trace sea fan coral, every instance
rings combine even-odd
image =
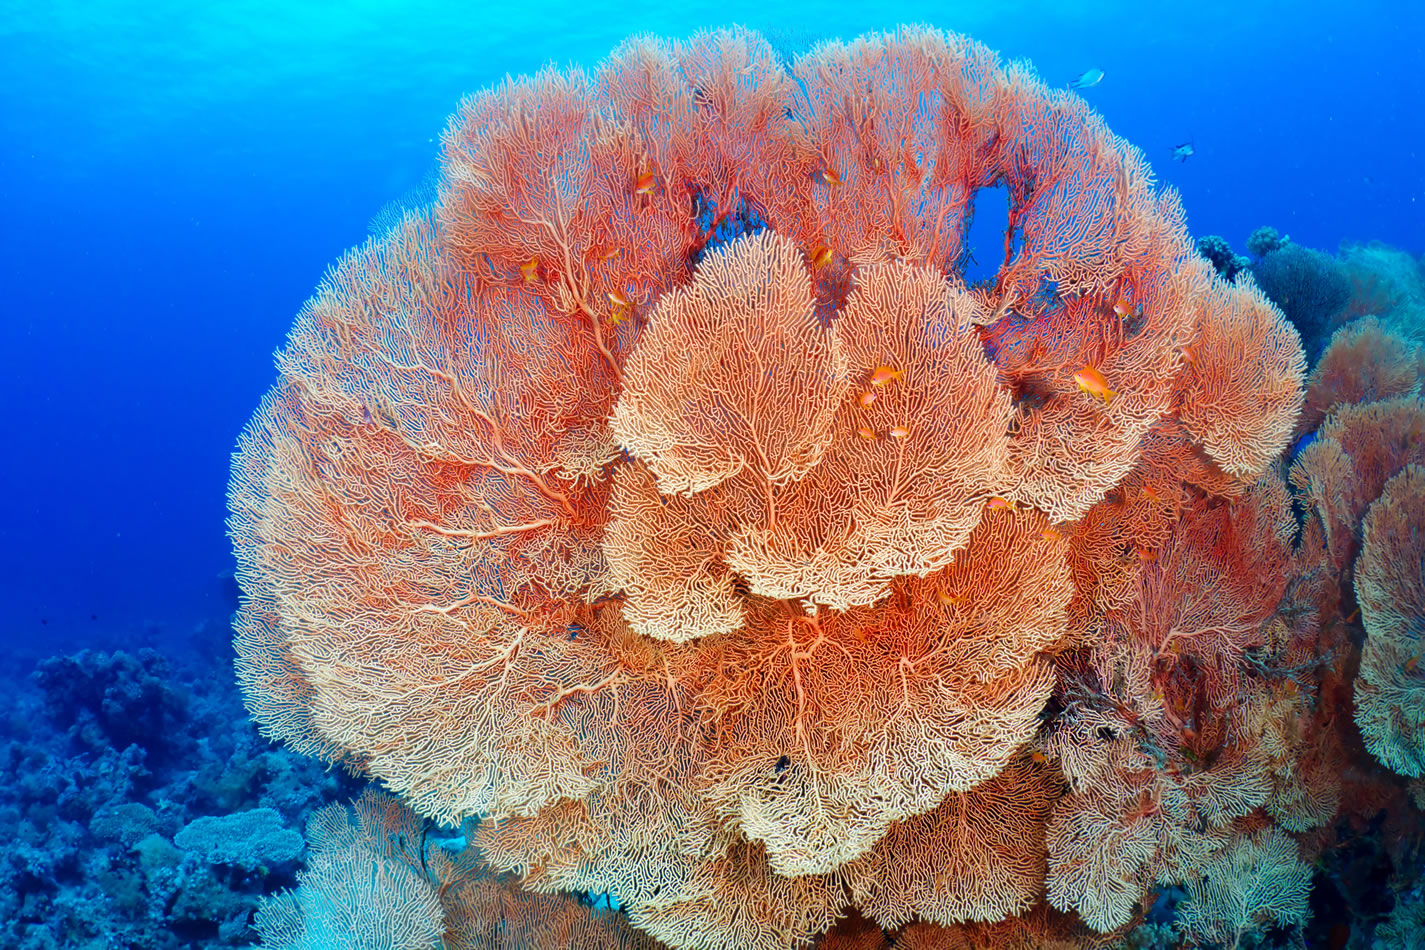
[[[1375,317],[1367,317],[1347,324],[1335,333],[1327,349],[1312,371],[1307,381],[1305,406],[1297,425],[1297,433],[1312,432],[1333,410],[1350,404],[1375,402],[1403,395],[1416,395],[1425,376],[1425,349],[1385,328]]]
[[[855,904],[875,921],[995,921],[1036,905],[1047,872],[1051,899],[1102,930],[1127,921],[1148,880],[1186,879],[1198,864],[1160,855],[1197,816],[1218,827],[1265,803],[1271,781],[1226,725],[1228,698],[1282,591],[1284,489],[1260,474],[1287,443],[1298,407],[1303,366],[1297,335],[1256,290],[1222,284],[1191,249],[1175,194],[1155,190],[1144,160],[1077,100],[958,36],[915,29],[819,46],[787,70],[761,36],[733,29],[678,43],[633,39],[595,73],[546,71],[467,99],[446,132],[439,201],[342,259],[304,310],[279,361],[281,377],[242,436],[229,495],[245,603],[238,624],[239,673],[252,711],[269,735],[373,776],[426,818],[486,817],[476,835],[485,860],[539,890],[615,894],[635,926],[678,947],[779,948],[809,941]],[[1086,834],[1144,828],[1143,854],[1114,877],[1112,906],[1092,907],[1068,866]],[[996,277],[969,287],[961,270],[977,191],[998,184],[1010,192],[1009,231]],[[1088,674],[1122,661],[1128,680],[1100,683],[1099,701],[1155,710],[1146,727],[1096,734]],[[1190,586],[1257,557],[1266,571],[1209,610]],[[1112,808],[1061,803],[1057,768],[1082,798],[1085,776],[1107,769]],[[1056,707],[1067,707],[1048,759],[1033,744]],[[1089,367],[1118,395],[1097,400],[1076,384]],[[918,854],[925,840],[983,853]],[[1158,754],[1171,736],[1187,753]]]
[[[349,807],[333,803],[313,814],[307,832],[310,857],[297,889],[266,898],[253,923],[267,950],[316,950],[333,947],[379,947],[394,950],[428,950],[435,945],[452,950],[479,950],[493,946],[540,950],[656,950],[658,943],[633,929],[624,918],[582,905],[571,898],[529,894],[508,877],[498,877],[481,868],[468,850],[455,858],[423,831],[422,819],[390,797],[369,789]]]
[[[1425,653],[1425,503],[1425,466],[1410,465],[1389,481],[1366,515],[1362,547],[1356,570],[1356,588],[1368,637],[1363,651],[1357,689],[1357,719],[1369,750],[1385,765],[1411,778],[1425,774],[1425,671],[1419,665]]]

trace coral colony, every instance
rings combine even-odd
[[[1344,329],[1308,382],[1299,333],[1250,278],[1225,281],[1189,239],[1178,199],[1081,100],[966,39],[924,28],[817,46],[791,64],[752,31],[628,41],[594,72],[547,70],[468,98],[446,130],[437,198],[336,264],[296,322],[271,389],[242,437],[232,473],[230,522],[244,595],[237,631],[240,685],[266,736],[370,778],[384,790],[317,813],[301,886],[266,903],[256,925],[269,947],[314,947],[323,933],[383,932],[394,946],[529,946],[727,948],[1116,946],[1156,911],[1184,942],[1229,947],[1306,924],[1313,872],[1368,815],[1410,813],[1425,764],[1421,556],[1425,556],[1425,424],[1418,350],[1373,320]],[[990,280],[964,280],[977,195],[1005,188],[1008,223]]]

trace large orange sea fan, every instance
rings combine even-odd
[[[1192,253],[1176,195],[1155,189],[1147,164],[1079,101],[953,34],[914,29],[819,46],[788,69],[757,33],[719,30],[681,43],[631,39],[595,72],[545,70],[466,99],[445,134],[439,200],[339,261],[300,315],[279,361],[280,378],[243,434],[232,473],[230,522],[245,596],[238,624],[239,673],[252,712],[268,735],[372,776],[423,816],[452,824],[478,815],[483,855],[533,888],[615,894],[636,926],[678,946],[773,948],[808,942],[855,903],[878,922],[993,920],[1037,904],[1052,857],[1043,827],[1060,784],[1032,744],[1052,709],[1056,654],[1093,645],[1140,585],[1137,557],[1166,542],[1212,545],[1172,526],[1206,489],[1240,497],[1286,443],[1299,405],[1302,363],[1296,334],[1254,290],[1222,285]],[[999,184],[1010,192],[1009,234],[993,280],[967,285],[965,242],[978,191]],[[918,840],[985,851],[947,861],[913,855]],[[1117,397],[1098,400],[1074,382],[1086,366],[1102,373]],[[1236,664],[1246,640],[1213,646]],[[1271,612],[1265,591],[1243,611]]]

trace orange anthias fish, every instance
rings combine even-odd
[[[886,385],[892,381],[901,381],[903,372],[886,366],[878,366],[870,377],[870,384],[873,386],[881,387]]]
[[[812,260],[813,266],[819,269],[824,267],[832,261],[833,253],[829,247],[824,246],[820,246],[813,256]]]
[[[634,193],[638,195],[650,195],[654,192],[655,184],[654,174],[650,171],[639,176],[635,183]]]
[[[877,398],[878,394],[870,389],[861,393],[858,397],[858,403],[864,409],[869,409]]]
[[[536,280],[538,275],[539,260],[537,256],[532,256],[529,261],[519,265],[520,272],[523,278],[526,283],[532,282]]]
[[[908,436],[910,433],[909,429],[903,426],[896,426],[889,430],[889,436],[896,439],[902,439]]]
[[[811,179],[817,183],[835,187],[841,183],[841,179],[836,170],[828,166],[812,172]]]
[[[1157,504],[1162,502],[1161,495],[1150,486],[1145,485],[1142,490],[1142,495],[1151,502]]]
[[[995,510],[1000,510],[1015,511],[1014,503],[1000,496],[992,496],[986,503],[988,508]]]
[[[627,295],[620,291],[609,291],[607,295],[612,306],[609,321],[613,326],[617,327],[629,316],[632,304]]]
[[[862,427],[857,430],[857,434],[862,438],[869,441],[873,441],[877,439],[877,436],[874,430],[868,427]]]
[[[1198,369],[1197,355],[1194,347],[1189,345],[1183,345],[1181,348],[1182,355],[1189,366],[1194,370]]]
[[[968,595],[964,593],[952,594],[940,588],[937,592],[938,602],[943,606],[950,606],[964,603],[967,599]]]
[[[1041,538],[1046,541],[1057,541],[1062,540],[1063,536],[1061,531],[1053,527],[1046,527],[1040,534]]]
[[[1124,299],[1121,298],[1114,303],[1113,308],[1114,313],[1120,318],[1126,317],[1133,313],[1133,309],[1130,303]]]
[[[1111,399],[1119,393],[1110,389],[1107,381],[1101,372],[1091,366],[1086,366],[1074,374],[1074,380],[1082,391],[1097,398],[1102,398],[1106,406],[1111,405]]]

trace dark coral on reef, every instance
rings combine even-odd
[[[1238,273],[1250,267],[1251,260],[1235,253],[1226,239],[1218,235],[1207,235],[1197,239],[1197,249],[1200,255],[1209,261],[1220,276],[1229,281],[1234,280]]]
[[[1313,360],[1320,354],[1330,336],[1340,326],[1340,319],[1351,298],[1352,284],[1345,267],[1330,255],[1298,244],[1283,243],[1252,264],[1251,272],[1258,285],[1271,301],[1277,305],[1301,334],[1303,348]]]
[[[294,883],[306,816],[331,798],[351,796],[360,785],[349,777],[269,745],[246,719],[226,662],[196,668],[145,648],[134,653],[86,651],[42,660],[28,682],[7,692],[0,743],[0,834],[11,844],[0,857],[0,946],[22,950],[61,948],[154,948],[246,946],[257,940],[249,922],[260,898]]]
[[[152,649],[141,649],[134,654],[85,650],[73,655],[52,657],[41,662],[32,676],[43,692],[46,714],[51,722],[66,729],[73,747],[98,752],[110,747],[125,748],[162,734],[171,740],[155,747],[155,752],[181,758],[189,751],[184,746],[194,740],[180,729],[188,710],[188,697],[170,685],[171,670],[167,661]]]

